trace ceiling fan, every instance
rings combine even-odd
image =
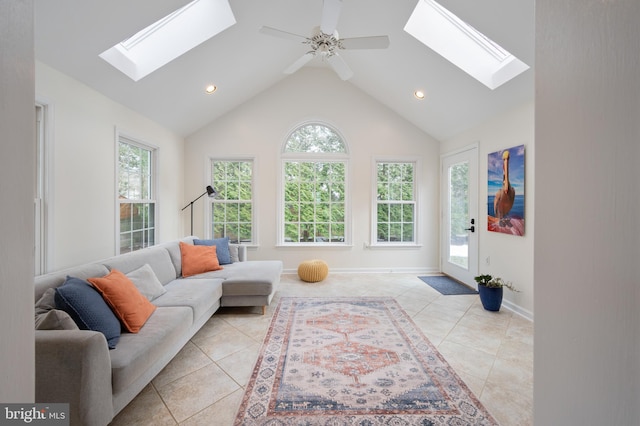
[[[348,38],[340,39],[336,29],[342,5],[342,0],[324,0],[320,27],[314,27],[311,37],[306,37],[266,26],[260,28],[261,33],[299,42],[311,46],[310,50],[283,71],[287,74],[292,74],[298,70],[317,55],[321,56],[323,60],[326,60],[342,80],[347,80],[353,76],[353,72],[337,51],[343,49],[383,49],[389,46],[389,36],[375,36]]]

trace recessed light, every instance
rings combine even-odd
[[[213,94],[217,89],[218,88],[214,85],[208,85],[205,90],[206,93],[209,94]]]
[[[420,90],[416,90],[414,93],[414,97],[419,100],[423,100],[425,97],[425,96],[424,92]]]

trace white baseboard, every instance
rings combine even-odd
[[[505,308],[515,313],[532,322],[533,322],[533,313],[507,300],[503,300],[502,305]]]
[[[388,273],[411,274],[421,275],[440,274],[439,268],[427,268],[389,267],[387,268],[330,268],[330,273],[333,274],[366,273]],[[297,274],[297,269],[284,269],[283,274]]]

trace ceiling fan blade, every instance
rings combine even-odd
[[[342,4],[342,0],[324,0],[321,23],[320,27],[323,34],[333,35],[336,29],[341,10]]]
[[[308,52],[297,60],[283,71],[286,74],[292,74],[294,73],[302,67],[314,57],[314,53],[312,52]]]
[[[342,80],[348,80],[353,76],[353,72],[343,59],[337,53],[328,57],[327,60],[333,69],[338,75]]]
[[[388,36],[370,36],[368,37],[361,37],[340,39],[340,47],[344,49],[384,49],[388,47],[390,43]]]
[[[276,37],[304,43],[308,41],[308,38],[303,36],[288,32],[266,26],[262,26],[259,30],[260,33]]]

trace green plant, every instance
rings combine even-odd
[[[499,277],[494,277],[488,274],[485,274],[474,277],[475,281],[480,285],[484,285],[488,288],[503,288],[503,287],[515,292],[519,292],[514,285],[510,282],[506,281]]]

